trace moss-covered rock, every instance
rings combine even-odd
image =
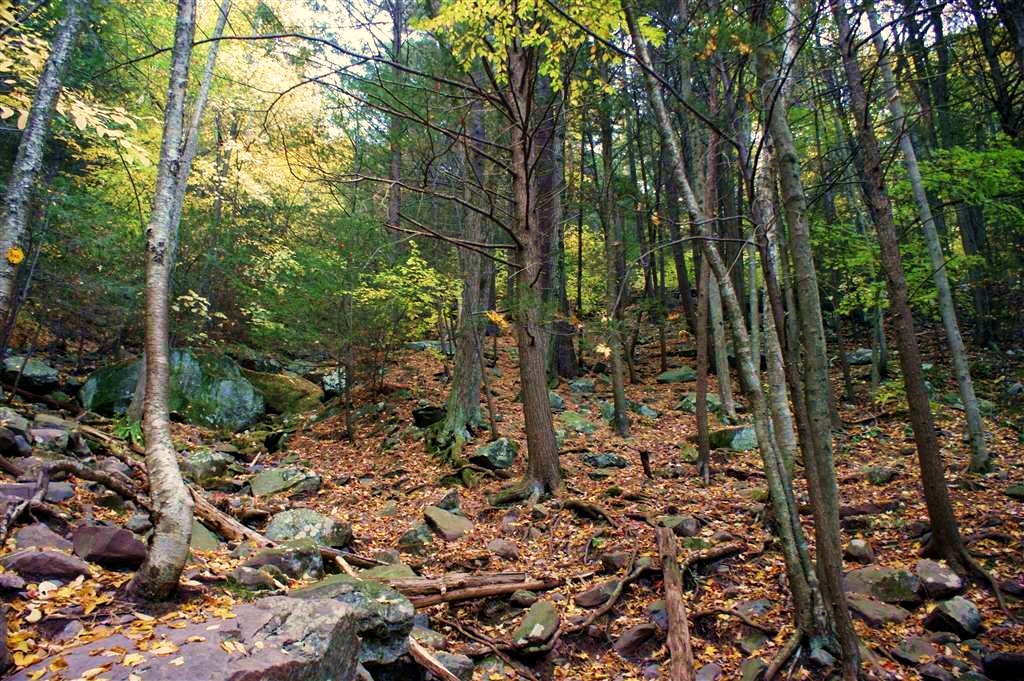
[[[280,414],[296,414],[308,412],[320,406],[324,393],[317,385],[295,374],[283,373],[269,373],[242,369],[241,373],[262,395],[267,408]]]

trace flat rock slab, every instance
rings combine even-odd
[[[54,548],[69,551],[72,547],[72,543],[42,523],[34,523],[20,529],[15,535],[15,543],[18,549],[35,548]]]
[[[920,581],[917,576],[905,570],[872,565],[849,572],[845,579],[845,590],[850,592],[868,595],[886,603],[905,604],[916,604],[922,600],[919,594],[920,586]]]
[[[135,568],[142,564],[147,555],[147,547],[131,531],[122,528],[92,525],[85,525],[75,529],[73,535],[74,552],[84,560],[97,563],[108,568]]]
[[[56,579],[64,581],[70,581],[80,576],[91,576],[89,565],[79,558],[59,551],[28,549],[9,554],[0,559],[0,563],[4,568],[17,574],[27,581],[37,581],[49,579]]]
[[[128,681],[131,675],[151,681],[271,681],[324,681],[353,678],[360,644],[356,634],[356,615],[350,606],[327,599],[301,600],[284,597],[270,597],[236,608],[234,619],[194,624],[178,629],[161,624],[154,629],[154,640],[148,652],[137,651],[136,642],[120,634],[63,651],[60,656],[68,666],[61,671],[62,679],[101,677],[110,681]],[[14,674],[9,681],[29,681],[41,670],[45,671],[52,660],[45,660]],[[127,653],[111,656],[109,651],[122,648]],[[105,668],[101,673],[92,672],[99,667]]]
[[[458,539],[473,528],[473,523],[463,516],[455,514],[435,506],[429,506],[424,511],[424,516],[427,523],[432,529],[445,539],[450,541]]]
[[[875,628],[888,623],[895,623],[902,622],[910,615],[909,611],[896,605],[888,604],[860,594],[848,594],[848,604],[850,609],[863,620]]]
[[[963,580],[950,568],[937,562],[927,559],[922,559],[916,564],[915,573],[920,580],[922,589],[928,598],[935,599],[944,599],[958,594],[964,590]]]

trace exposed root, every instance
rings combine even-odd
[[[577,499],[564,499],[561,504],[563,508],[573,511],[578,515],[584,518],[605,520],[614,527],[618,528],[621,522],[607,510],[597,504],[587,502]]]
[[[787,642],[776,655],[764,675],[764,681],[772,681],[786,664],[789,660],[798,650],[803,639],[803,634],[798,630],[789,638]]]

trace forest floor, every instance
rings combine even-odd
[[[792,611],[781,552],[765,524],[765,488],[758,452],[712,451],[710,485],[703,486],[694,466],[682,461],[680,445],[696,432],[695,416],[676,408],[682,395],[695,389],[692,383],[660,384],[657,338],[638,347],[638,383],[626,387],[628,398],[658,410],[656,419],[632,414],[631,438],[618,438],[601,417],[599,403],[610,398],[609,386],[597,379],[595,394],[577,394],[564,381],[556,392],[598,428],[590,435],[569,435],[561,448],[567,496],[604,507],[616,522],[585,518],[555,503],[528,510],[522,505],[496,509],[486,499],[523,475],[526,447],[515,353],[508,337],[497,343],[497,370],[491,379],[500,434],[518,442],[520,452],[507,480],[487,477],[476,487],[458,489],[462,513],[474,524],[464,536],[448,543],[437,536],[421,556],[402,554],[402,560],[426,577],[466,571],[516,571],[563,579],[563,584],[538,595],[554,603],[564,624],[588,612],[574,598],[610,578],[599,561],[600,555],[620,551],[637,558],[658,556],[652,522],[666,515],[692,515],[700,525],[695,537],[680,539],[680,560],[700,549],[740,541],[742,552],[704,565],[687,576],[686,606],[690,614],[695,668],[718,664],[720,677],[707,670],[705,678],[739,679],[752,672],[751,657],[770,662],[792,633]],[[354,539],[348,550],[366,557],[396,548],[399,537],[448,491],[440,479],[452,471],[426,452],[420,432],[411,427],[410,411],[424,403],[443,405],[449,387],[437,354],[403,350],[386,373],[386,389],[363,399],[384,404],[357,422],[355,440],[344,439],[341,416],[296,433],[283,452],[261,455],[258,464],[287,463],[308,467],[324,479],[318,494],[288,502],[290,507],[305,506],[352,524]],[[926,515],[910,429],[896,401],[884,408],[870,401],[866,376],[859,375],[854,403],[839,405],[844,425],[834,441],[846,542],[857,537],[871,543],[876,565],[916,570]],[[1024,578],[1024,503],[1004,494],[1011,486],[1024,483],[1024,455],[1019,427],[1010,421],[1003,404],[997,418],[985,419],[998,472],[982,477],[965,474],[966,448],[962,440],[962,414],[953,408],[937,407],[953,503],[970,549],[995,578],[1020,593]],[[660,576],[654,571],[629,585],[611,611],[577,634],[562,637],[549,655],[522,659],[523,668],[540,679],[668,679],[668,653],[662,632],[641,626],[653,621],[650,607],[663,596]],[[41,641],[32,624],[72,604],[85,607],[78,643],[118,628],[145,627],[147,620],[117,592],[130,575],[98,569],[76,588],[12,602],[8,613],[9,641],[21,666],[58,656],[62,646]],[[227,548],[192,554],[183,599],[160,620],[228,617],[234,604],[253,595],[221,581],[241,562]],[[497,642],[509,642],[523,611],[502,599],[436,605],[423,610],[456,653],[469,642],[455,624]],[[930,636],[923,623],[934,603],[925,601],[901,621],[874,627],[856,616],[856,630],[870,654],[869,673],[876,678],[925,679],[893,653],[909,638]],[[962,594],[980,609],[984,629],[975,639],[985,651],[1024,652],[1024,629],[1000,610],[991,591],[970,582]],[[958,674],[981,666],[978,644],[933,636],[935,663]],[[80,485],[68,506],[74,516],[89,506],[98,518],[124,523],[116,512],[96,505],[95,494]],[[583,453],[618,453],[629,465],[597,471],[580,460]],[[523,673],[507,666],[476,669],[476,679],[524,678]],[[176,437],[196,444],[217,439],[204,430],[176,424]],[[497,537],[514,543],[519,557],[499,557],[485,547]],[[772,635],[762,636],[731,613],[738,608]],[[670,367],[692,365],[692,358],[669,352]],[[631,629],[640,645],[612,647]],[[645,477],[640,453],[649,452],[654,479]],[[996,384],[1022,367],[998,367]],[[937,371],[944,370],[937,344],[930,347]],[[798,468],[797,496],[806,505],[805,486]],[[815,678],[814,671],[801,667],[792,678]],[[810,513],[803,515],[806,534],[814,541]],[[1009,597],[1010,608],[1024,617],[1020,601]],[[887,471],[882,481],[868,469]],[[847,569],[864,567],[848,560]]]

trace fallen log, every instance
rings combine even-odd
[[[505,572],[501,573],[483,574],[449,573],[437,578],[424,577],[387,579],[383,581],[391,587],[407,596],[417,596],[446,593],[453,590],[481,587],[495,585],[520,584],[531,580],[526,572]]]
[[[419,664],[430,672],[436,677],[445,681],[461,681],[458,677],[445,667],[431,652],[410,636],[408,640],[409,650],[411,657]]]
[[[683,589],[682,573],[676,558],[677,550],[675,536],[671,529],[661,527],[656,529],[657,544],[662,564],[663,575],[664,595],[668,620],[668,631],[667,642],[670,653],[670,663],[669,678],[673,681],[691,681],[693,677],[693,659],[686,608],[682,597]]]
[[[412,596],[410,600],[416,608],[420,608],[446,602],[453,602],[498,596],[513,593],[518,590],[541,591],[548,590],[561,585],[564,581],[558,578],[551,577],[514,583],[503,583],[472,587],[423,596]],[[401,591],[398,587],[392,587],[399,591]],[[390,584],[388,580],[384,582]]]

